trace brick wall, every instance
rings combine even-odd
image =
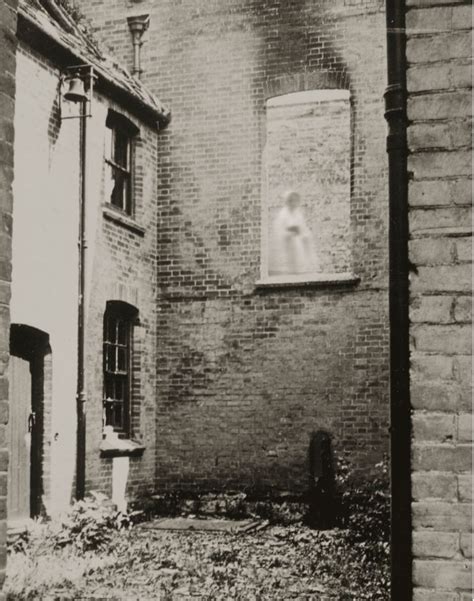
[[[378,460],[387,448],[387,390],[388,366],[386,206],[387,200],[382,96],[385,80],[384,16],[382,2],[295,2],[235,0],[229,3],[188,0],[178,3],[167,0],[152,8],[151,22],[142,51],[145,83],[172,108],[173,122],[159,137],[158,278],[158,356],[156,481],[159,486],[209,486],[306,487],[309,433],[321,427],[329,430],[339,451],[345,450],[356,463]],[[275,95],[326,86],[328,79],[350,89],[352,113],[351,200],[351,235],[353,270],[362,279],[358,287],[256,290],[260,268],[261,216],[261,160],[264,143],[266,98]],[[147,12],[148,5],[131,6],[124,0],[104,3],[82,0],[81,9],[89,15],[97,34],[120,60],[131,66],[131,41],[125,16]]]
[[[74,492],[74,477],[76,434],[75,403],[77,368],[77,250],[79,194],[79,120],[60,120],[58,100],[59,67],[21,41],[17,57],[17,96],[15,120],[15,157],[16,165],[13,250],[12,322],[36,327],[49,335],[51,354],[46,365],[44,398],[43,501],[48,511],[53,513],[65,508]],[[140,385],[135,380],[132,395],[134,436],[147,447],[142,457],[131,459],[127,492],[132,497],[154,478],[155,404],[155,362],[156,317],[154,260],[156,245],[156,132],[108,98],[96,94],[93,106],[93,116],[87,121],[87,283],[86,372],[87,396],[86,487],[112,494],[112,459],[101,458],[99,447],[102,440],[102,353],[103,317],[107,300],[121,300],[137,307],[141,324],[136,329],[136,346],[141,348],[135,359],[135,373]],[[135,145],[135,179],[134,184],[136,211],[134,219],[123,219],[110,208],[105,208],[105,171],[104,152],[107,112],[110,107],[132,120],[140,130]]]
[[[8,346],[10,318],[9,307],[10,297],[11,263],[12,191],[11,187],[13,178],[13,144],[14,132],[13,127],[15,88],[16,40],[15,36],[16,22],[16,2],[11,0],[6,1],[2,0],[0,4],[0,122],[0,236],[0,352],[0,599],[4,598],[1,592],[5,576],[6,558],[6,509],[8,452],[6,445],[6,425],[8,421],[8,383],[7,372],[9,352]]]
[[[470,43],[471,3],[446,0],[442,6],[431,0],[407,0],[408,117],[410,121],[408,137],[411,154],[409,158],[410,255],[415,271],[410,278],[410,329],[412,349],[411,378],[412,420],[413,504],[414,600],[419,601],[471,601],[471,556],[472,492],[471,465],[472,456],[471,375],[471,185],[470,124],[471,98]]]

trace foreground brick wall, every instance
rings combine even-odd
[[[471,191],[470,120],[471,102],[470,41],[471,3],[445,0],[443,7],[430,0],[408,0],[407,24],[408,32],[407,56],[408,64],[408,117],[411,122],[408,132],[410,152],[408,168],[412,175],[409,187],[410,221],[410,257],[416,271],[411,275],[410,308],[412,350],[411,391],[413,410],[413,502],[414,600],[419,601],[471,601],[471,556],[472,490],[471,467],[472,448],[471,383]]]
[[[156,480],[159,486],[240,486],[305,488],[307,481],[307,452],[310,432],[323,427],[332,433],[336,447],[361,464],[380,458],[386,449],[388,356],[387,339],[387,279],[385,135],[382,100],[385,77],[384,7],[380,1],[344,2],[234,0],[229,3],[188,0],[178,3],[166,0],[151,8],[147,5],[131,6],[124,0],[105,3],[83,0],[80,4],[105,44],[130,67],[131,43],[125,16],[152,11],[143,52],[144,81],[173,111],[172,124],[159,138],[158,277],[157,441]],[[259,290],[254,287],[260,272],[261,164],[265,126],[265,99],[271,96],[326,86],[328,74],[343,87],[350,87],[352,101],[351,234],[353,271],[362,278],[358,287],[312,289]]]
[[[5,576],[6,558],[6,508],[8,453],[6,446],[6,426],[8,419],[8,386],[7,371],[9,352],[9,312],[11,269],[12,186],[13,174],[13,125],[15,90],[16,40],[15,36],[16,24],[16,2],[12,0],[1,0],[0,5],[0,144],[0,295],[0,600],[4,597],[1,592]]]

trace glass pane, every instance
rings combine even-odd
[[[118,351],[117,371],[127,372],[127,349],[123,347],[118,347],[117,351]]]
[[[114,418],[113,416],[114,421],[113,425],[117,428],[123,428],[123,412],[122,410],[123,408],[121,403],[118,403],[114,405]]]
[[[105,425],[109,425],[113,426],[113,407],[111,404],[107,403],[105,406]]]
[[[113,175],[114,183],[111,195],[110,202],[115,206],[125,211],[125,205],[124,201],[125,197],[125,174],[116,169],[113,169]]]
[[[115,351],[115,346],[108,344],[105,347],[105,367],[106,371],[111,372],[115,372],[116,368]]]
[[[115,382],[115,399],[118,401],[123,401],[125,397],[124,395],[125,391],[125,383],[123,379],[119,379],[117,378]]]
[[[119,320],[117,323],[118,326],[117,331],[118,329],[117,342],[120,344],[125,345],[127,342],[127,326],[126,322]]]
[[[115,320],[110,318],[110,316],[106,318],[105,323],[105,342],[109,342],[113,343],[116,339],[115,334]]]
[[[106,377],[105,382],[105,389],[104,393],[105,395],[105,399],[114,399],[115,397],[115,391],[114,380],[109,377]]]
[[[114,162],[128,170],[129,140],[128,136],[119,130],[115,130],[114,157]]]

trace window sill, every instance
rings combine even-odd
[[[142,456],[145,449],[145,446],[139,443],[129,439],[117,439],[111,440],[103,439],[100,445],[100,456],[105,458],[129,456]]]
[[[360,278],[351,273],[325,273],[323,274],[306,274],[291,276],[284,275],[274,276],[268,276],[256,282],[256,288],[292,288],[305,287],[320,288],[330,286],[340,286],[355,285],[360,282]]]
[[[116,223],[141,236],[144,236],[146,230],[141,226],[132,218],[123,213],[109,205],[103,205],[102,207],[103,215],[105,218]]]

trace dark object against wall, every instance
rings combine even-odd
[[[309,446],[309,458],[310,478],[309,501],[308,513],[306,517],[307,524],[312,528],[325,529],[333,527],[336,519],[335,500],[335,486],[334,469],[330,435],[324,431],[320,430],[312,433]]]

